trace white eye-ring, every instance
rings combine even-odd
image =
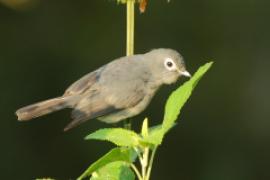
[[[164,65],[166,68],[167,69],[170,71],[177,69],[176,68],[176,66],[174,62],[171,58],[166,58],[164,62]]]

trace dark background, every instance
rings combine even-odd
[[[150,1],[145,14],[139,14],[137,7],[135,49],[136,53],[143,53],[153,48],[167,47],[179,50],[186,59],[188,69],[192,74],[201,65],[211,60],[215,61],[214,66],[200,82],[191,98],[183,109],[178,125],[167,135],[163,144],[159,149],[154,163],[152,180],[172,179],[195,180],[263,180],[270,179],[270,95],[270,44],[270,15],[270,0],[172,0],[170,4],[163,0]],[[68,86],[83,75],[114,59],[125,54],[125,7],[112,1],[102,0],[46,0],[13,4],[17,1],[1,0],[0,9],[0,106],[1,122],[0,127],[1,149],[0,179],[15,179],[26,180],[38,177],[51,177],[59,179],[74,179],[94,161],[113,147],[110,143],[82,140],[86,135],[102,127],[111,127],[94,119],[67,133],[61,132],[70,119],[69,109],[24,123],[17,122],[14,113],[17,108],[45,99],[61,95]],[[134,119],[133,124],[137,130],[144,117],[149,117],[152,126],[162,121],[164,104],[171,91],[184,82],[184,78],[175,85],[162,88],[144,113]]]

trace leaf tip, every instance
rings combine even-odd
[[[148,135],[148,118],[145,118],[143,122],[141,133],[143,137],[147,137]]]

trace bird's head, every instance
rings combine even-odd
[[[184,62],[183,58],[177,51],[170,49],[166,49],[160,48],[162,49],[155,49],[147,53],[146,52],[147,60],[150,64],[149,64],[151,71],[154,76],[154,78],[158,81],[163,84],[170,84],[175,83],[178,79],[178,78],[182,76],[191,77],[190,73],[186,70],[185,62]]]

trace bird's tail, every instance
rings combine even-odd
[[[66,108],[74,106],[78,101],[78,96],[65,96],[63,97],[59,97],[47,100],[40,102],[21,108],[16,111],[16,115],[18,116],[18,120],[21,121],[25,121],[30,120],[37,117],[44,115]]]

